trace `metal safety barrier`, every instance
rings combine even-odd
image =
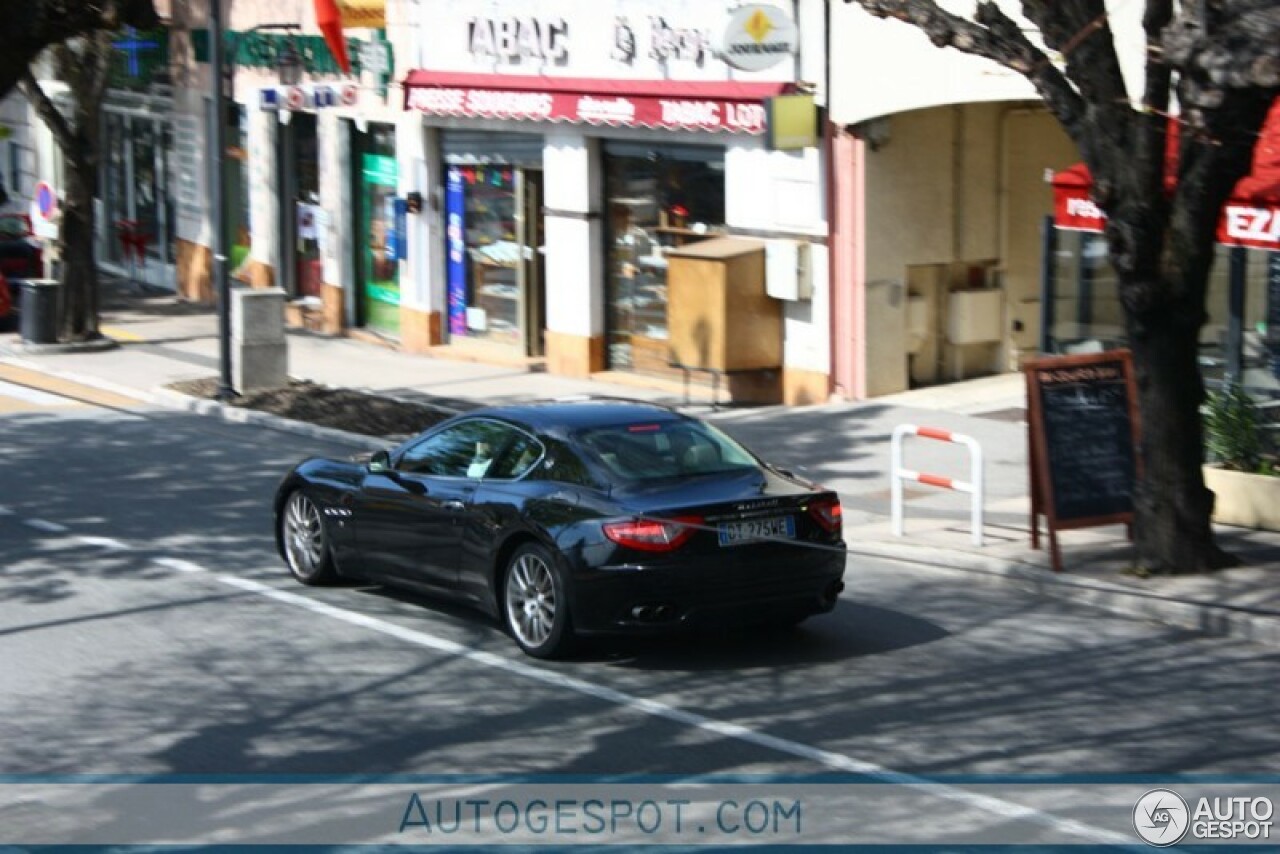
[[[893,430],[891,445],[891,511],[894,536],[904,536],[904,510],[903,481],[907,480],[970,494],[971,498],[971,522],[973,543],[979,546],[983,545],[983,514],[984,492],[983,453],[980,444],[972,437],[937,428],[903,424]],[[963,445],[969,450],[971,476],[969,481],[958,481],[948,477],[920,472],[903,468],[903,438],[909,435]]]

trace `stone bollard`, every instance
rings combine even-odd
[[[232,385],[235,391],[242,394],[253,390],[280,387],[287,384],[287,347],[283,317],[286,294],[281,288],[256,289],[232,288],[231,335],[233,355]]]

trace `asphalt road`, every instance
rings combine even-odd
[[[281,473],[300,456],[349,450],[270,431],[173,412],[50,406],[0,415],[0,745],[0,774],[101,773],[257,774],[262,773],[807,774],[842,771],[954,774],[1256,773],[1275,768],[1280,736],[1274,701],[1280,654],[1247,643],[1206,638],[1047,600],[928,567],[852,557],[838,610],[789,635],[726,633],[656,641],[596,644],[571,661],[546,663],[525,658],[491,620],[469,611],[376,588],[307,589],[292,583],[274,549],[269,501]]]

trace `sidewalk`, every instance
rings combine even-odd
[[[838,490],[844,503],[846,535],[855,568],[858,554],[893,559],[942,572],[964,572],[974,579],[1017,585],[1041,594],[1198,631],[1280,646],[1280,534],[1222,527],[1218,532],[1225,547],[1244,558],[1246,566],[1204,577],[1142,579],[1122,572],[1133,563],[1133,550],[1120,526],[1059,533],[1065,573],[1051,573],[1046,552],[1030,549],[1028,487],[1022,378],[1011,374],[869,400],[789,409],[778,407],[712,409],[704,394],[687,406],[680,385],[654,389],[613,382],[551,376],[534,370],[402,353],[374,343],[291,332],[289,339],[290,374],[300,379],[406,398],[426,398],[459,409],[572,395],[610,395],[665,403],[713,421],[777,464]],[[142,297],[117,291],[104,300],[102,329],[122,346],[102,353],[22,354],[15,335],[0,335],[0,360],[164,405],[195,408],[194,402],[159,390],[170,383],[217,374],[217,320],[211,310],[187,305],[171,297]],[[943,428],[973,436],[984,447],[987,490],[983,546],[970,543],[968,496],[911,483],[905,490],[906,537],[893,537],[889,522],[889,439],[894,427],[902,422]],[[905,447],[906,466],[919,470],[966,480],[968,462],[961,446],[910,438]],[[265,415],[251,420],[287,430],[296,427]],[[199,409],[222,414],[220,406],[203,401]],[[242,409],[226,416],[244,420]]]

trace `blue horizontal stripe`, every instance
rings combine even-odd
[[[1280,774],[1064,774],[918,775],[907,772],[890,772],[884,775],[868,774],[778,775],[691,775],[423,774],[86,774],[59,773],[55,774],[0,774],[0,785],[64,784],[77,785],[157,784],[264,785],[389,784],[558,784],[571,785],[594,784],[631,785],[673,784],[726,785],[910,785],[939,784],[956,786],[977,785],[1280,785]]]

